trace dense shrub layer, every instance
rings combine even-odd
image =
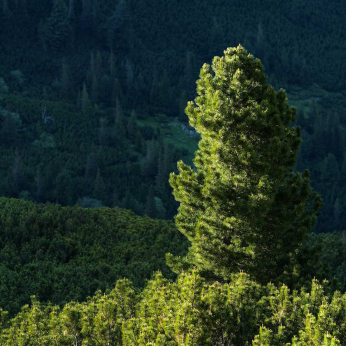
[[[56,306],[45,306],[34,300],[31,307],[25,306],[15,318],[8,321],[4,312],[2,316],[1,345],[169,345],[173,346],[258,345],[278,346],[287,345],[343,345],[346,341],[346,296],[336,292],[330,296],[325,296],[323,286],[314,280],[311,291],[290,292],[286,286],[276,287],[272,285],[261,286],[250,280],[246,274],[236,274],[228,284],[214,283],[209,285],[195,272],[182,274],[175,284],[158,274],[147,284],[142,293],[136,294],[131,284],[126,279],[118,281],[114,290],[105,295],[100,292],[84,303],[70,302],[61,309]]]
[[[19,200],[0,198],[0,307],[12,313],[18,311],[21,306],[29,302],[31,295],[35,295],[43,302],[50,301],[54,304],[62,304],[74,300],[83,300],[88,296],[93,295],[97,289],[104,290],[113,287],[117,279],[127,277],[132,281],[135,287],[144,287],[145,280],[150,278],[154,271],[161,270],[166,277],[173,279],[174,275],[165,264],[165,253],[169,251],[176,253],[184,253],[187,249],[187,243],[171,222],[136,216],[133,212],[116,208],[87,209],[79,207],[63,207],[51,204],[40,204]]]

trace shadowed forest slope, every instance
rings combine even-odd
[[[230,46],[241,44],[263,62],[271,84],[288,90],[289,98],[299,109],[297,123],[302,126],[304,142],[297,169],[310,168],[313,187],[323,196],[325,205],[316,231],[344,230],[346,216],[342,211],[346,206],[344,178],[346,174],[345,145],[345,108],[344,95],[346,64],[345,54],[346,42],[343,32],[346,12],[340,1],[303,1],[291,0],[277,5],[270,1],[206,1],[62,0],[48,1],[2,0],[0,15],[0,123],[1,130],[0,195],[65,205],[79,204],[87,207],[118,206],[129,209],[140,215],[170,219],[175,215],[177,206],[167,181],[178,159],[191,160],[198,138],[186,124],[187,118],[183,110],[195,94],[195,82],[201,65]]]

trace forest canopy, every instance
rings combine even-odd
[[[3,234],[0,255],[4,259],[0,275],[7,275],[8,281],[17,282],[23,272],[26,279],[36,263],[40,269],[48,264],[49,276],[39,270],[34,278],[48,301],[57,299],[60,306],[49,302],[41,303],[33,295],[30,306],[26,305],[13,317],[1,309],[0,338],[3,345],[97,345],[252,345],[315,345],[336,346],[346,343],[345,298],[336,288],[345,289],[344,274],[339,280],[336,273],[343,267],[328,250],[335,241],[343,254],[340,235],[306,235],[313,226],[321,203],[318,195],[310,188],[308,174],[297,173],[293,169],[300,142],[298,129],[290,126],[296,112],[288,104],[284,91],[275,92],[266,82],[262,64],[240,46],[225,51],[225,57],[214,59],[212,67],[204,65],[198,85],[199,96],[186,107],[192,123],[202,135],[194,162],[196,170],[179,162],[179,175],[172,174],[170,182],[181,205],[176,219],[178,228],[191,241],[188,256],[179,262],[178,257],[168,256],[170,264],[179,274],[176,280],[157,259],[169,249],[177,256],[186,254],[188,243],[169,222],[138,217],[131,212],[119,209],[67,207],[2,198],[0,211]],[[125,272],[140,286],[153,268],[162,269],[171,280],[158,271],[142,290],[135,289],[128,279],[117,280],[114,290],[102,292],[109,287],[108,282]],[[67,298],[56,284],[64,284],[58,272],[62,263],[62,273],[76,279]],[[77,294],[97,287],[101,289],[83,302],[66,300],[82,298]],[[2,286],[2,291],[16,292],[18,298],[8,307],[14,311],[26,296],[21,296],[10,287]],[[269,227],[275,217],[283,223]],[[331,280],[312,280],[311,275]],[[282,266],[282,258],[288,258],[287,266]],[[256,214],[260,223],[255,228]],[[241,272],[244,267],[250,274]],[[296,242],[288,243],[295,236]],[[229,125],[238,131],[230,131]],[[238,227],[244,223],[248,228]]]
[[[146,345],[333,346],[346,344],[346,259],[345,236],[346,178],[345,7],[337,0],[288,0],[279,4],[270,0],[200,1],[120,0],[0,0],[0,344],[16,346]],[[240,44],[203,66],[195,88],[200,66],[225,49]]]
[[[225,47],[241,44],[263,62],[270,85],[286,88],[290,103],[298,107],[296,123],[301,126],[304,144],[299,152],[297,167],[299,171],[309,168],[312,186],[324,199],[323,212],[314,231],[327,232],[343,230],[346,222],[345,205],[345,98],[343,94],[345,79],[345,42],[343,31],[346,14],[337,0],[300,1],[290,0],[278,6],[271,1],[208,1],[62,0],[48,1],[2,0],[0,14],[0,68],[0,196],[69,205],[120,207],[133,210],[136,214],[172,220],[178,208],[167,180],[178,160],[190,161],[200,137],[188,126],[184,111],[187,101],[195,98],[195,84],[200,66],[222,52]]]

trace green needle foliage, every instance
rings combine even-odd
[[[181,203],[176,218],[177,227],[192,243],[186,262],[199,268],[205,275],[229,280],[232,273],[242,270],[252,275],[260,282],[277,279],[286,269],[292,255],[296,252],[305,236],[316,224],[316,217],[321,204],[321,199],[310,187],[309,173],[305,170],[304,174],[294,172],[297,154],[301,142],[300,129],[291,126],[296,114],[295,108],[288,105],[284,89],[277,92],[266,81],[263,65],[242,47],[226,49],[223,57],[215,57],[211,66],[206,64],[202,67],[197,85],[198,96],[194,102],[189,102],[186,111],[191,125],[202,135],[194,162],[195,170],[182,162],[178,163],[179,175],[171,174],[170,183],[173,188],[175,199]]]
[[[179,254],[186,253],[187,243],[171,222],[136,216],[133,212],[117,208],[106,208],[92,209],[77,207],[63,207],[51,204],[36,204],[28,201],[0,198],[0,308],[9,312],[10,317],[19,311],[22,306],[30,302],[30,296],[34,295],[42,302],[50,302],[61,306],[72,300],[81,302],[98,290],[105,291],[112,288],[117,279],[126,277],[132,281],[135,288],[142,288],[155,270],[160,270],[168,278],[175,277],[165,263],[164,254],[169,251]]]
[[[324,286],[313,280],[311,290],[291,291],[284,285],[277,287],[272,284],[262,286],[252,280],[245,273],[233,275],[228,283],[217,282],[210,284],[195,271],[181,274],[176,282],[168,281],[159,272],[148,282],[143,292],[137,293],[128,279],[118,280],[113,290],[104,294],[99,291],[85,302],[70,302],[61,307],[41,303],[34,298],[30,307],[27,305],[11,320],[4,311],[0,310],[0,344],[10,346],[26,345],[69,346],[109,345],[116,346],[227,346],[301,346],[316,345],[331,346],[346,345],[346,295],[339,292],[326,296]]]

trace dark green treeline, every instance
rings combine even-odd
[[[278,5],[268,1],[209,1],[60,0],[50,1],[2,0],[0,14],[0,123],[1,132],[0,195],[71,205],[78,203],[85,206],[119,206],[134,210],[137,214],[172,219],[177,207],[167,182],[169,172],[173,171],[177,160],[186,156],[189,152],[164,143],[165,132],[158,133],[152,125],[139,126],[140,121],[152,116],[164,115],[188,121],[183,111],[187,102],[195,97],[195,81],[202,63],[221,53],[225,47],[241,44],[263,62],[271,84],[294,90],[297,86],[309,91],[303,98],[308,100],[310,107],[301,107],[298,124],[302,125],[304,141],[298,166],[310,168],[313,187],[322,194],[326,205],[316,231],[330,231],[343,229],[346,221],[343,211],[346,204],[343,178],[346,165],[345,156],[345,104],[342,92],[345,86],[346,60],[344,56],[346,41],[342,32],[346,14],[339,1],[304,1],[292,0]]]

